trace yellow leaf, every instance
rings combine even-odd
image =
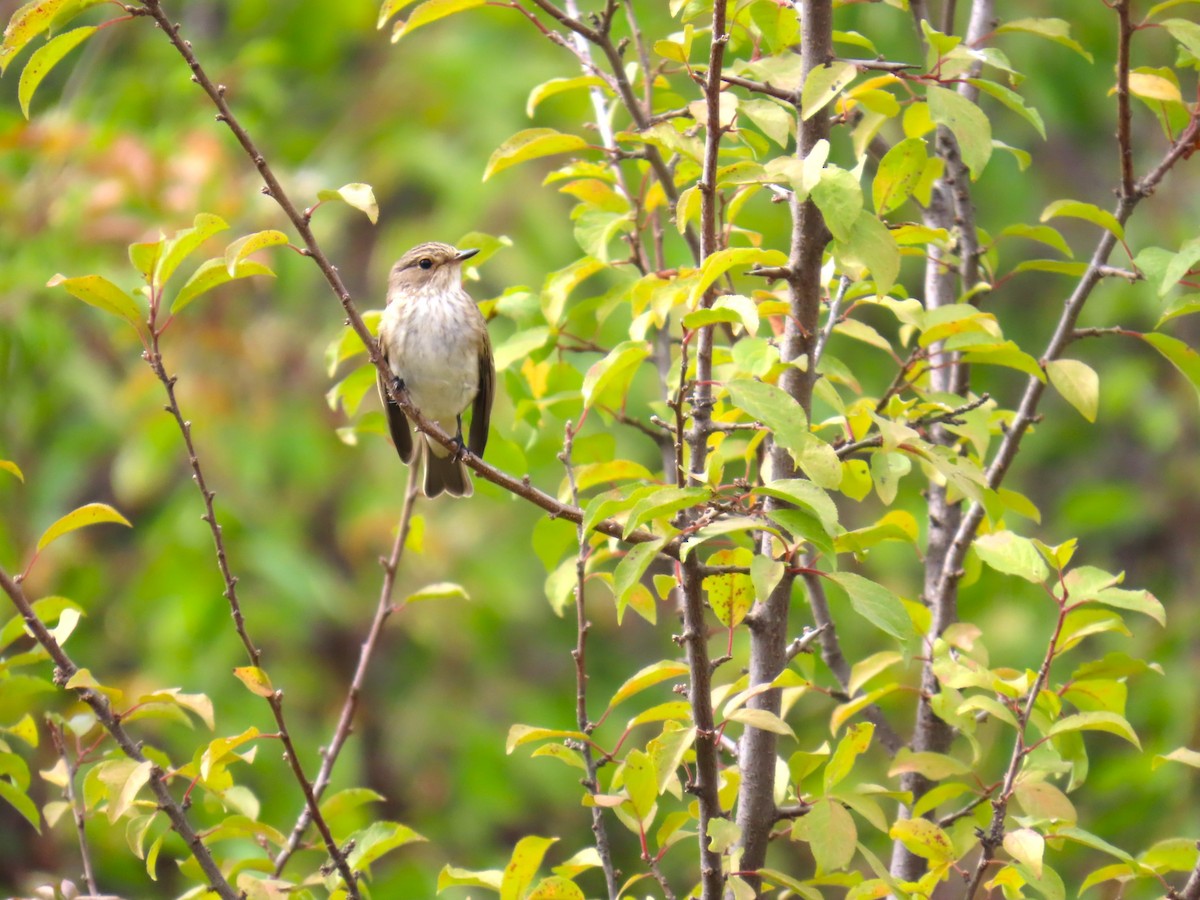
[[[131,528],[131,523],[111,506],[100,503],[92,503],[78,508],[59,519],[43,533],[37,544],[37,548],[39,552],[55,540],[67,533],[88,526],[108,522],[119,523]]]

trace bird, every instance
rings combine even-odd
[[[390,397],[384,373],[379,372],[378,387],[392,440],[403,463],[412,465],[419,454],[424,470],[422,493],[431,499],[443,493],[455,497],[471,497],[474,488],[462,459],[463,442],[462,415],[468,406],[473,407],[466,449],[482,458],[487,442],[495,387],[495,369],[486,320],[462,284],[462,263],[478,253],[477,249],[460,250],[443,242],[426,242],[409,249],[392,267],[378,333],[380,350],[395,387],[405,392],[422,415],[455,435],[456,452],[421,433],[414,444],[407,415]]]

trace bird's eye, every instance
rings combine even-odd
[[[425,270],[432,268],[433,264],[432,260],[429,258],[421,258],[418,263],[419,267]]]

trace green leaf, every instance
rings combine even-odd
[[[734,628],[742,622],[755,601],[755,589],[749,574],[731,572],[707,576],[703,581],[710,605],[718,620],[728,628]],[[753,555],[745,547],[716,551],[707,561],[708,566],[749,566]]]
[[[1034,583],[1042,583],[1049,576],[1049,571],[1041,554],[1032,541],[1008,531],[999,531],[994,533],[979,536],[973,544],[975,551],[982,560],[994,569],[1002,573],[1017,576]]]
[[[224,255],[226,271],[230,278],[238,277],[237,273],[239,265],[245,258],[261,249],[271,246],[284,245],[289,243],[287,236],[282,232],[275,230],[266,230],[243,236],[229,244]]]
[[[396,43],[403,37],[420,27],[453,14],[484,5],[487,0],[427,0],[414,9],[407,20],[398,21],[394,27],[391,39],[392,43]],[[379,27],[383,26],[391,15],[406,3],[398,3],[393,0],[388,0],[381,12]]]
[[[572,291],[588,278],[607,267],[603,262],[591,257],[584,257],[547,276],[541,294],[541,309],[547,325],[557,326],[562,318],[567,300]]]
[[[667,517],[705,501],[711,496],[709,490],[701,487],[691,488],[679,488],[667,486],[655,489],[638,501],[631,511],[625,525],[623,535],[627,537],[643,525]]]
[[[818,520],[828,535],[835,536],[839,529],[837,507],[826,491],[812,481],[805,479],[778,479],[754,489],[756,494],[774,497],[791,503],[812,513]]]
[[[990,158],[992,151],[992,138],[990,121],[978,106],[955,91],[930,84],[927,88],[927,98],[930,115],[935,122],[948,128],[957,140],[963,161],[970,171],[973,180],[978,178]]]
[[[94,25],[75,29],[57,36],[38,49],[31,57],[23,69],[18,88],[18,99],[23,114],[28,120],[30,103],[37,88],[45,77],[63,57],[98,30]]]
[[[857,831],[854,819],[841,803],[834,798],[826,796],[813,802],[808,813],[792,824],[791,839],[809,842],[819,874],[826,874],[844,869],[851,863],[856,851]]]
[[[739,106],[739,112],[746,115],[766,136],[782,147],[786,147],[795,128],[795,119],[794,112],[771,100],[743,100]]]
[[[742,707],[731,712],[725,717],[726,721],[734,721],[760,730],[785,736],[795,738],[793,730],[776,714],[764,709]]]
[[[875,727],[872,723],[866,722],[851,726],[836,747],[825,769],[823,779],[825,793],[827,794],[850,774],[857,758],[869,749],[874,733]]]
[[[518,841],[507,865],[504,870],[499,892],[500,900],[521,900],[540,866],[546,850],[558,839],[533,836],[527,836]]]
[[[735,266],[757,264],[765,267],[786,265],[788,261],[787,255],[778,250],[755,248],[728,248],[713,253],[705,259],[700,269],[699,279],[691,289],[689,304],[695,306],[710,286],[719,278]]]
[[[252,260],[244,260],[238,263],[231,277],[224,258],[213,258],[202,263],[183,286],[173,300],[170,309],[170,315],[176,315],[200,296],[230,281],[260,275],[274,277],[274,272],[264,265]]]
[[[801,95],[801,117],[806,121],[818,112],[849,84],[853,81],[858,71],[854,64],[846,61],[837,61],[813,68],[805,80]]]
[[[880,161],[872,186],[872,195],[876,213],[881,216],[901,206],[908,198],[921,179],[928,158],[924,139],[915,137],[903,140],[892,146]]]
[[[739,516],[720,520],[699,530],[689,537],[682,545],[680,551],[681,560],[684,560],[695,550],[706,542],[716,537],[742,532],[764,532],[780,536],[778,529],[758,519],[747,516]]]
[[[379,208],[371,185],[363,183],[349,183],[335,190],[326,189],[319,191],[317,196],[319,201],[341,200],[350,206],[364,213],[372,224],[377,224],[379,213]],[[281,236],[282,240],[274,241],[270,243],[288,243],[286,236]],[[278,232],[260,232],[260,234],[281,234]],[[254,250],[247,250],[243,257]],[[259,246],[269,245],[264,243]]]
[[[1098,711],[1079,713],[1065,717],[1056,722],[1047,730],[1046,735],[1050,737],[1072,731],[1087,730],[1098,730],[1118,735],[1141,750],[1140,743],[1132,727],[1124,717],[1112,712]]]
[[[917,636],[913,624],[901,600],[886,587],[854,573],[837,571],[826,576],[845,590],[855,611],[881,630],[903,642]]]
[[[506,743],[506,753],[510,754],[518,747],[530,742],[535,741],[554,739],[566,739],[583,742],[587,741],[587,735],[579,731],[554,729],[518,724],[513,724],[509,730]]]
[[[1029,828],[1019,828],[1005,834],[1003,840],[1003,847],[1015,860],[1027,866],[1040,879],[1043,874],[1043,859],[1045,847],[1045,839],[1035,831]]]
[[[437,888],[439,894],[449,887],[463,886],[468,887],[476,887],[491,891],[499,891],[504,874],[499,870],[484,870],[474,871],[445,865],[439,873]]]
[[[891,827],[888,835],[894,840],[899,840],[914,854],[935,864],[945,864],[953,862],[957,855],[949,835],[934,823],[925,818],[897,820]]]
[[[532,118],[537,106],[547,98],[563,92],[584,88],[600,87],[611,93],[611,89],[606,81],[598,76],[592,75],[582,75],[577,77],[551,79],[538,85],[530,92],[526,106],[526,115]]]
[[[1070,36],[1070,25],[1067,21],[1057,18],[1028,18],[1003,23],[994,31],[999,34],[1008,33],[1025,33],[1041,37],[1055,42],[1074,50],[1090,62],[1093,60],[1092,54]]]
[[[893,287],[899,274],[901,257],[899,247],[890,229],[874,215],[862,209],[847,239],[835,245],[835,253],[849,276],[858,279],[868,271],[874,280],[876,295],[886,295]]]
[[[34,803],[24,791],[8,780],[0,777],[0,799],[4,800],[26,819],[35,830],[40,834],[42,820]]]
[[[1079,411],[1087,421],[1094,422],[1098,411],[1099,391],[1099,379],[1096,371],[1083,362],[1071,359],[1050,360],[1046,365],[1046,373],[1051,383],[1066,400]]]
[[[485,168],[482,180],[486,181],[493,175],[509,167],[534,158],[586,149],[589,145],[582,137],[562,133],[550,128],[531,128],[519,132],[501,144],[491,156]],[[472,5],[478,5],[484,0],[471,0]]]
[[[1041,215],[1039,221],[1044,222],[1056,217],[1068,217],[1079,218],[1097,225],[1108,231],[1120,240],[1124,240],[1124,230],[1116,218],[1110,213],[1093,204],[1075,200],[1064,199],[1053,202],[1046,206]]]
[[[60,518],[43,533],[36,546],[38,552],[63,535],[80,528],[102,523],[117,523],[132,527],[129,521],[111,506],[101,503],[91,503],[78,508]]]
[[[256,666],[234,667],[233,673],[251,692],[260,697],[269,698],[276,693],[265,670]]]
[[[48,287],[62,286],[72,295],[86,303],[128,321],[141,335],[145,330],[145,316],[131,296],[109,280],[99,275],[91,275],[69,278],[57,273],[47,283]]]
[[[392,821],[377,821],[352,836],[353,849],[346,856],[347,864],[355,871],[362,870],[387,852],[414,841],[425,841],[423,837],[407,826]]]
[[[1004,229],[1001,233],[1006,236],[1013,236],[1022,237],[1042,243],[1057,249],[1070,259],[1074,255],[1070,247],[1057,229],[1046,225],[1015,224]]]
[[[1200,23],[1190,20],[1172,18],[1163,20],[1160,24],[1164,29],[1194,57],[1200,58]]]
[[[1140,334],[1141,339],[1155,348],[1183,374],[1200,394],[1200,354],[1183,342],[1173,337],[1157,332]]]
[[[821,211],[826,224],[834,238],[839,241],[848,242],[863,210],[863,200],[862,187],[857,177],[847,170],[834,166],[828,166],[821,170],[819,179],[812,187],[811,198]]]
[[[581,393],[585,407],[590,407],[598,403],[608,402],[615,406],[623,406],[624,397],[641,363],[650,356],[651,348],[647,341],[626,341],[617,345],[603,358],[592,365],[584,376]]]
[[[1200,259],[1200,239],[1193,239],[1184,243],[1178,252],[1170,256],[1162,272],[1162,279],[1159,289],[1159,297],[1163,296],[1181,280],[1187,275]]]
[[[835,488],[840,484],[842,469],[835,452],[830,445],[809,431],[803,410],[785,391],[773,385],[749,380],[734,380],[725,385],[736,406],[772,429],[774,440],[788,451],[795,463],[809,478],[822,487]]]
[[[1038,132],[1042,139],[1046,139],[1045,125],[1037,110],[1026,105],[1024,99],[1016,92],[995,82],[979,78],[968,78],[968,82],[996,99],[1030,123]]]
[[[56,16],[69,0],[31,0],[14,12],[3,34],[3,39],[0,43],[0,76],[4,73],[15,56],[37,35],[48,29]]]
[[[200,213],[195,216],[192,227],[179,230],[171,238],[162,240],[150,282],[156,286],[162,286],[170,279],[180,264],[206,240],[213,235],[227,229],[228,225],[220,216],[204,213]],[[132,246],[129,252],[133,260],[134,252]],[[134,264],[141,268],[139,261]]]
[[[1151,768],[1156,769],[1165,762],[1177,762],[1200,770],[1200,752],[1185,747],[1181,747],[1169,753],[1156,755],[1152,761]]]
[[[415,592],[408,595],[403,602],[405,605],[414,602],[433,600],[458,600],[469,601],[470,597],[465,588],[459,584],[448,582],[440,582],[428,585]]]
[[[688,667],[679,661],[663,660],[647,666],[625,681],[613,696],[608,705],[610,710],[623,701],[654,685],[673,678],[685,678],[689,672]]]
[[[667,539],[665,537],[655,541],[642,543],[632,546],[618,564],[613,575],[613,592],[616,598],[619,612],[622,613],[634,589],[639,586],[647,568],[654,560]]]

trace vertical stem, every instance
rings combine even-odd
[[[66,767],[66,780],[65,791],[68,802],[71,808],[79,842],[80,853],[84,872],[84,878],[89,894],[97,895],[100,893],[94,872],[85,827],[86,820],[84,807],[80,804],[75,787],[75,779],[78,769],[77,760],[73,759],[67,746],[63,729],[53,722],[47,722],[51,739],[56,751]]]
[[[330,784],[333,769],[352,730],[353,721],[364,686],[369,665],[387,620],[396,609],[391,600],[397,572],[410,529],[418,487],[417,466],[410,466],[404,501],[394,542],[388,557],[380,560],[385,571],[375,614],[362,645],[354,674],[330,743],[322,754],[322,761],[313,783],[313,794],[318,800]],[[290,858],[298,849],[305,833],[312,822],[311,809],[305,805],[286,843],[274,859],[274,875],[279,876]]]
[[[1114,0],[1114,8],[1119,18],[1117,68],[1118,75],[1117,88],[1118,116],[1117,126],[1119,157],[1121,177],[1120,198],[1125,199],[1132,198],[1134,190],[1134,178],[1132,140],[1132,116],[1129,85],[1130,59],[1130,46],[1133,29],[1130,17],[1131,0]]]
[[[957,236],[957,246],[951,251],[931,246],[925,272],[925,308],[933,309],[957,303],[961,291],[972,288],[978,278],[979,247],[969,186],[970,174],[962,160],[957,142],[949,129],[939,125],[935,136],[937,152],[945,162],[945,174],[936,184],[922,218],[928,226],[947,230]],[[957,582],[949,584],[940,578],[962,522],[962,501],[950,501],[946,485],[931,484],[927,492],[927,541],[922,599],[932,612],[931,625],[926,640],[927,660],[934,640],[957,619]],[[932,701],[941,689],[930,660],[922,667],[920,691],[911,746],[914,752],[947,752],[953,739],[953,729],[934,714]],[[929,347],[930,385],[932,391],[965,395],[969,389],[969,371],[954,352],[947,352],[940,341]],[[973,0],[965,41],[973,46],[991,30],[995,0]],[[915,882],[926,869],[925,861],[896,841],[893,846],[892,875]],[[901,777],[901,789],[910,792],[915,803],[934,783],[919,773],[908,772]],[[930,443],[951,447],[956,438],[941,424],[931,426]],[[958,91],[972,101],[978,96],[976,89],[963,80]],[[901,808],[901,816],[908,816],[908,809]]]
[[[577,726],[580,732],[590,735],[595,727],[588,716],[587,705],[586,640],[591,625],[586,616],[585,597],[586,564],[588,553],[588,539],[581,522],[577,526],[578,549],[576,563],[575,605],[576,619],[576,645],[571,654],[575,664],[576,682],[576,712]],[[594,804],[591,809],[592,825],[596,849],[605,878],[607,895],[611,900],[617,900],[620,892],[602,807]],[[579,505],[579,494],[572,458],[574,431],[569,420],[565,425],[563,450],[559,457],[566,470],[573,504]],[[598,766],[590,744],[584,741],[580,749],[586,774],[583,785],[592,795],[599,793]]]
[[[821,336],[819,325],[823,288],[821,273],[824,251],[830,237],[820,211],[811,200],[798,201],[794,194],[790,201],[792,228],[787,281],[791,314],[787,317],[780,349],[782,361],[793,363],[779,381],[808,417],[816,378],[816,355]],[[777,736],[769,731],[747,727],[738,748],[741,778],[736,819],[741,829],[742,869],[748,872],[764,866],[771,829],[777,817],[774,796]],[[795,575],[786,574],[765,601],[756,604],[746,621],[750,632],[749,681],[751,686],[772,682],[787,665],[789,610]],[[801,56],[803,77],[833,59],[833,0],[804,0],[801,6]],[[801,116],[797,96],[798,136],[797,156],[804,160],[820,141],[829,139],[829,117],[821,109],[806,119]],[[771,441],[768,449],[762,477],[765,481],[795,476],[795,467],[787,450]],[[771,689],[752,698],[747,706],[780,714],[781,692]],[[775,541],[767,534],[758,552],[773,556]],[[745,878],[756,892],[761,880],[751,875]],[[768,509],[786,505],[769,498]],[[787,560],[789,570],[796,561]]]

